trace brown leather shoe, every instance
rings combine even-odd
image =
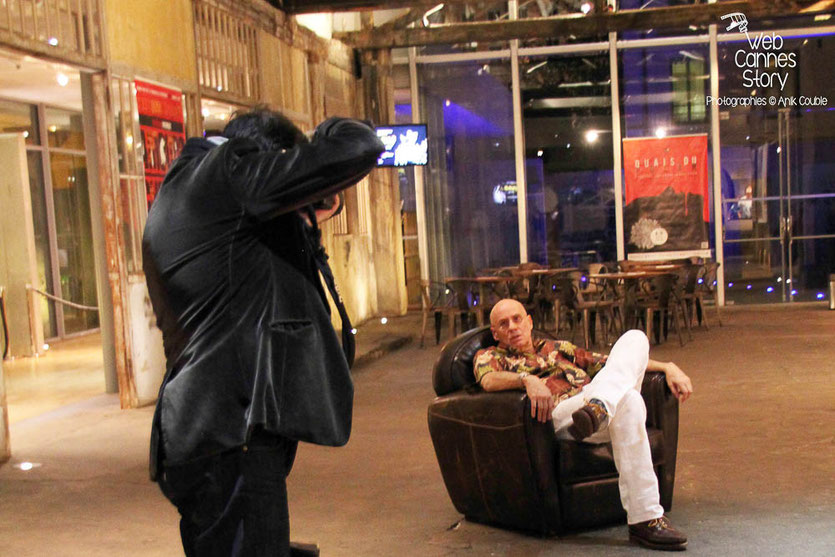
[[[687,538],[684,534],[673,527],[665,516],[662,517],[639,523],[628,526],[630,540],[648,548],[659,550],[676,551],[686,550]]]
[[[572,414],[573,425],[568,428],[568,432],[573,436],[575,440],[581,441],[599,430],[601,425],[605,422],[608,416],[604,404],[599,399],[590,399],[585,405]]]

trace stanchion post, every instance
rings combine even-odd
[[[35,293],[33,287],[28,282],[25,286],[27,295],[27,303],[29,318],[29,329],[30,351],[33,356],[39,356],[40,354],[41,346],[38,346],[36,324],[36,310]]]

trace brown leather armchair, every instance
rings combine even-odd
[[[523,391],[485,392],[474,381],[472,360],[477,350],[495,344],[488,326],[466,332],[448,343],[443,349],[434,369],[433,384],[437,397],[428,408],[429,428],[444,481],[455,508],[470,520],[544,534],[557,534],[625,521],[625,514],[620,501],[617,475],[610,444],[597,445],[557,439],[550,423],[540,423],[531,418],[528,398]],[[678,402],[667,387],[663,373],[647,372],[641,390],[647,407],[647,424],[653,461],[658,478],[662,505],[667,511],[671,507],[675,472],[678,430]],[[537,336],[549,336],[536,331]]]

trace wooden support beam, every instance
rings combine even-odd
[[[290,14],[299,14],[325,12],[360,11],[405,8],[414,8],[423,7],[427,9],[443,2],[440,0],[267,0],[274,6]],[[443,0],[445,4],[463,3],[468,0]]]
[[[624,10],[608,13],[562,15],[544,18],[535,18],[507,21],[474,22],[436,25],[428,27],[381,31],[377,29],[346,33],[334,33],[334,38],[344,41],[357,48],[370,49],[415,46],[435,44],[460,44],[474,42],[490,42],[517,39],[551,38],[572,36],[579,38],[629,30],[672,28],[686,28],[691,25],[724,24],[720,16],[734,12],[742,12],[751,20],[773,17],[831,12],[831,5],[810,2],[779,0],[772,1],[752,0],[633,10]]]

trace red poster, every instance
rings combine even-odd
[[[181,92],[176,90],[149,83],[136,80],[135,85],[140,128],[144,149],[144,164],[147,202],[149,208],[155,197],[170,165],[179,155],[185,143],[184,119]]]
[[[632,138],[623,140],[623,154],[626,198],[624,212],[625,236],[629,254],[645,253],[676,252],[676,256],[703,255],[708,246],[707,226],[709,219],[707,146],[707,134],[657,138]]]

